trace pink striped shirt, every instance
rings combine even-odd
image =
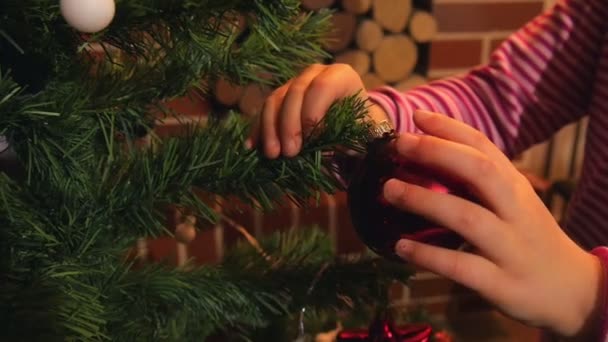
[[[545,140],[565,125],[578,120],[587,115],[589,119],[582,173],[575,193],[570,203],[564,226],[569,236],[589,251],[597,246],[608,246],[608,0],[561,0],[553,8],[534,19],[505,41],[492,55],[489,63],[474,69],[464,76],[441,80],[401,93],[389,87],[384,87],[370,93],[372,99],[382,106],[392,118],[399,131],[415,130],[411,114],[417,108],[440,112],[468,123],[484,133],[508,155],[512,157],[535,144]]]

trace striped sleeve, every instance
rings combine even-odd
[[[383,87],[370,92],[370,99],[380,105],[390,116],[399,131],[415,131],[411,113],[418,108],[440,112],[467,123],[484,133],[507,154],[512,156],[536,143],[543,141],[563,126],[584,116],[590,101],[594,78],[594,70],[598,62],[608,19],[608,4],[603,0],[562,0],[551,9],[537,17],[507,39],[492,55],[489,63],[474,69],[465,75],[436,81],[401,93],[390,87]]]

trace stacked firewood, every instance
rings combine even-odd
[[[302,0],[303,9],[315,11],[329,7],[335,11],[332,17],[332,28],[325,47],[332,55],[330,62],[349,64],[361,77],[367,89],[371,89],[384,85],[390,85],[402,91],[427,82],[419,65],[428,57],[421,53],[421,47],[427,46],[437,32],[436,20],[427,8],[419,8],[414,5],[413,0]],[[215,86],[214,92],[217,101],[223,105],[237,108],[246,115],[254,115],[262,109],[264,99],[270,90],[253,85],[239,88],[220,79]]]

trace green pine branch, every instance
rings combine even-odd
[[[31,0],[25,1],[7,0],[0,4],[0,45],[8,57],[3,62],[5,69],[16,69],[19,79],[29,80],[28,71],[21,67],[22,60],[28,59],[44,68],[47,77],[37,77],[43,89],[55,95],[56,81],[72,83],[89,94],[87,111],[102,111],[119,106],[137,112],[142,112],[160,101],[180,96],[193,87],[205,88],[201,80],[211,82],[221,76],[239,83],[264,82],[276,85],[286,81],[304,67],[326,56],[319,44],[328,28],[329,13],[321,12],[302,15],[297,0],[272,1],[250,0],[212,1],[162,1],[128,0],[118,1],[116,17],[106,30],[90,36],[81,36],[65,22],[59,12],[58,3],[47,0]],[[241,35],[235,28],[234,19],[236,15],[244,16],[248,24],[247,35]],[[90,48],[99,43],[105,52],[100,60]],[[20,19],[26,13],[30,25],[24,28]],[[97,70],[96,77],[92,76],[91,70]]]
[[[171,339],[177,335],[186,336],[195,322],[208,321],[209,317],[191,316],[207,314],[216,319],[207,325],[196,324],[195,335],[199,336],[232,324],[250,327],[261,326],[270,315],[277,315],[278,310],[289,311],[304,304],[327,308],[344,306],[346,295],[356,303],[378,299],[382,275],[392,280],[404,271],[367,259],[333,259],[325,236],[312,234],[309,238],[297,235],[275,237],[262,245],[279,258],[270,264],[250,248],[228,256],[220,269],[206,268],[190,272],[170,271],[155,265],[139,272],[122,266],[120,255],[137,237],[161,232],[161,203],[196,204],[196,210],[208,205],[200,200],[200,191],[222,196],[235,195],[249,201],[266,198],[261,204],[269,208],[286,196],[302,202],[319,191],[334,191],[340,187],[331,159],[324,156],[336,146],[357,150],[363,149],[367,131],[367,125],[359,121],[365,116],[365,103],[353,96],[332,107],[330,113],[305,142],[303,152],[299,157],[267,160],[257,151],[248,151],[243,147],[247,123],[236,116],[193,131],[191,136],[170,139],[155,148],[117,155],[92,169],[80,196],[66,187],[63,191],[37,182],[20,184],[6,177],[0,178],[5,198],[0,207],[8,229],[1,244],[6,254],[6,277],[13,285],[3,297],[9,310],[27,312],[36,308],[50,325],[37,332],[39,336],[71,336],[76,340],[102,339],[108,336],[130,339],[143,329],[155,335],[146,338]],[[308,295],[308,285],[324,264],[331,262],[331,266],[324,273],[317,290]],[[40,287],[35,305],[23,299],[24,288],[34,283]],[[118,322],[112,320],[120,306],[148,311],[131,312]],[[243,301],[223,303],[219,292],[228,293],[226,282],[235,284],[230,299]],[[165,305],[189,308],[185,312],[168,310]],[[24,317],[10,315],[6,321],[14,322]],[[189,298],[195,307],[182,303],[181,298]],[[106,300],[115,296],[120,295],[113,305]],[[48,301],[61,305],[39,307]],[[142,285],[141,280],[148,284],[158,284],[159,288]],[[121,327],[116,330],[106,331],[117,324]],[[233,311],[236,318],[226,318]]]
[[[304,205],[310,198],[344,189],[331,154],[339,154],[334,147],[360,151],[364,149],[369,127],[362,119],[366,116],[366,103],[353,96],[333,105],[326,117],[305,141],[302,152],[295,158],[266,159],[259,150],[248,150],[243,146],[248,133],[248,122],[236,115],[201,128],[193,128],[187,136],[170,138],[159,143],[155,148],[131,154],[106,165],[103,175],[93,181],[99,185],[97,203],[107,211],[115,213],[114,225],[120,229],[120,235],[155,235],[166,233],[162,225],[163,206],[174,204],[191,209],[204,220],[214,223],[219,218],[213,207],[214,203],[204,198],[237,198],[256,207],[268,210],[288,199],[299,205]]]
[[[205,83],[223,77],[238,83],[280,84],[307,65],[325,56],[320,44],[327,29],[329,12],[301,15],[297,0],[268,1],[256,0],[116,0],[117,15],[108,29],[93,35],[81,35],[66,24],[60,14],[57,0],[6,0],[0,2],[0,135],[7,137],[23,173],[14,180],[0,172],[0,340],[90,341],[95,340],[198,340],[218,330],[243,328],[242,333],[268,325],[274,318],[295,311],[305,304],[315,310],[331,310],[383,299],[382,288],[392,279],[406,280],[409,272],[401,266],[364,256],[357,258],[335,258],[326,236],[314,231],[281,233],[261,242],[270,259],[261,256],[251,245],[242,245],[228,254],[222,265],[188,269],[170,269],[159,264],[138,268],[128,263],[125,256],[137,238],[165,234],[164,209],[169,204],[187,208],[206,221],[214,222],[219,218],[206,198],[238,199],[262,209],[271,209],[288,199],[302,206],[322,192],[332,192],[342,189],[333,157],[345,150],[363,151],[369,127],[363,121],[367,104],[353,96],[333,105],[323,122],[305,140],[302,153],[297,157],[268,160],[258,151],[243,148],[249,124],[236,114],[203,127],[192,127],[187,135],[159,141],[146,150],[131,146],[142,131],[149,131],[157,117],[177,115],[164,106],[165,102],[196,87],[207,96]],[[239,33],[231,22],[237,14],[245,17],[249,25],[245,33]],[[320,269],[324,269],[313,292],[308,288]],[[103,48],[101,57],[92,50],[94,42]]]
[[[376,281],[387,282],[395,279],[406,281],[411,272],[403,265],[399,265],[369,256],[336,259],[327,236],[316,229],[306,229],[274,234],[260,242],[263,248],[267,248],[269,259],[264,257],[249,244],[243,243],[228,253],[223,263],[216,267],[206,267],[185,272],[181,270],[167,270],[158,265],[128,273],[118,286],[120,295],[114,299],[117,307],[123,310],[111,323],[113,328],[122,331],[127,340],[200,340],[203,334],[229,329],[242,329],[244,334],[248,329],[265,327],[274,319],[298,311],[303,305],[310,309],[338,310],[343,309],[355,310],[370,301],[377,301],[386,295],[385,289],[370,285]],[[311,293],[309,288],[324,265],[328,265]]]
[[[140,341],[179,341],[199,340],[215,332],[239,329],[245,334],[252,329],[263,328],[278,318],[295,313],[303,307],[313,311],[357,310],[370,302],[382,301],[386,294],[377,284],[387,283],[395,279],[405,282],[411,273],[407,267],[370,256],[343,258],[334,256],[328,237],[316,229],[302,229],[275,234],[260,242],[267,249],[270,259],[263,257],[253,246],[244,243],[229,251],[222,265],[179,269],[156,264],[133,268],[124,263],[115,263],[105,270],[82,263],[69,266],[58,264],[34,275],[22,273],[23,278],[2,276],[5,281],[0,291],[0,319],[11,324],[0,332],[0,339],[31,336],[36,340],[43,336],[52,341],[61,340],[89,341],[93,340]],[[309,291],[316,278],[319,282]],[[41,325],[36,319],[45,319]]]
[[[246,121],[235,116],[228,120],[215,122],[206,127],[194,129],[190,135],[168,139],[156,147],[144,150],[134,150],[130,153],[111,155],[104,160],[96,160],[94,152],[83,153],[76,149],[72,153],[54,155],[45,147],[53,141],[50,136],[27,144],[39,143],[41,147],[39,154],[34,154],[36,163],[44,163],[53,178],[37,175],[30,180],[18,184],[5,176],[1,179],[8,188],[3,193],[5,201],[0,203],[0,212],[6,212],[5,217],[16,219],[6,222],[8,226],[22,229],[25,225],[32,234],[28,239],[44,242],[45,256],[55,250],[48,248],[47,243],[57,243],[57,259],[65,257],[78,258],[86,254],[106,260],[107,249],[110,245],[118,251],[128,248],[141,236],[155,236],[168,234],[164,225],[166,205],[175,204],[191,209],[196,215],[210,222],[216,222],[218,216],[210,202],[203,199],[215,196],[229,199],[236,197],[265,209],[271,209],[288,198],[301,206],[324,191],[328,193],[343,189],[333,159],[327,155],[334,152],[334,146],[357,150],[363,149],[367,132],[367,125],[359,121],[365,116],[365,103],[354,96],[334,105],[326,118],[305,142],[302,153],[298,157],[267,160],[258,150],[245,150],[244,143],[248,126]],[[2,242],[8,245],[20,246],[23,235],[16,235]],[[62,172],[72,165],[76,171],[70,176]],[[68,138],[77,132],[66,132],[64,136],[56,135],[56,139]],[[14,208],[15,203],[20,203],[19,212]],[[20,152],[24,145],[15,147]]]
[[[29,181],[36,180],[53,189],[86,196],[87,180],[95,164],[107,157],[112,158],[118,147],[114,140],[119,133],[132,140],[138,131],[149,129],[153,121],[152,113],[174,114],[162,104],[167,100],[181,95],[193,87],[202,87],[202,80],[212,83],[214,79],[225,77],[237,83],[260,82],[279,84],[295,74],[300,69],[324,56],[319,44],[328,25],[328,13],[301,15],[297,1],[158,1],[152,3],[136,0],[118,2],[116,19],[108,29],[85,40],[63,22],[56,3],[40,0],[19,1],[9,0],[1,4],[0,46],[7,60],[0,59],[0,68],[3,72],[0,82],[0,130],[17,150]],[[249,23],[248,33],[241,42],[231,22],[235,14],[244,15]],[[99,43],[108,51],[102,60],[94,58],[89,48],[92,43]],[[30,24],[25,31],[19,17],[27,13]],[[29,75],[37,66],[44,67],[44,74]],[[33,76],[41,85],[26,82]],[[67,178],[72,182],[69,188],[65,188]],[[34,87],[42,91],[31,93]],[[97,70],[94,77],[90,70]]]

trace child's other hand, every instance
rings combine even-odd
[[[316,64],[305,69],[302,73],[274,91],[266,100],[263,111],[257,123],[252,129],[251,136],[247,143],[251,147],[260,144],[268,158],[275,158],[281,155],[288,157],[293,157],[299,153],[302,145],[302,136],[311,128],[323,118],[329,108],[335,101],[359,92],[362,99],[367,99],[367,93],[360,77],[350,66],[343,64],[326,65]],[[379,122],[387,118],[380,106],[372,105],[369,111],[369,115],[372,120]]]
[[[598,259],[580,248],[566,236],[525,178],[514,167],[505,155],[482,134],[471,127],[442,115],[418,112],[414,116],[415,123],[426,135],[421,136],[403,135],[396,141],[396,148],[404,157],[430,167],[445,171],[466,183],[482,204],[477,204],[453,195],[434,192],[425,188],[395,180],[388,181],[384,188],[384,196],[395,206],[424,216],[460,234],[476,248],[476,253],[450,250],[410,241],[401,240],[396,247],[396,252],[406,260],[471,288],[490,301],[507,314],[528,324],[549,329],[565,337],[580,337],[589,332],[589,325],[595,313],[600,290],[601,267]]]

